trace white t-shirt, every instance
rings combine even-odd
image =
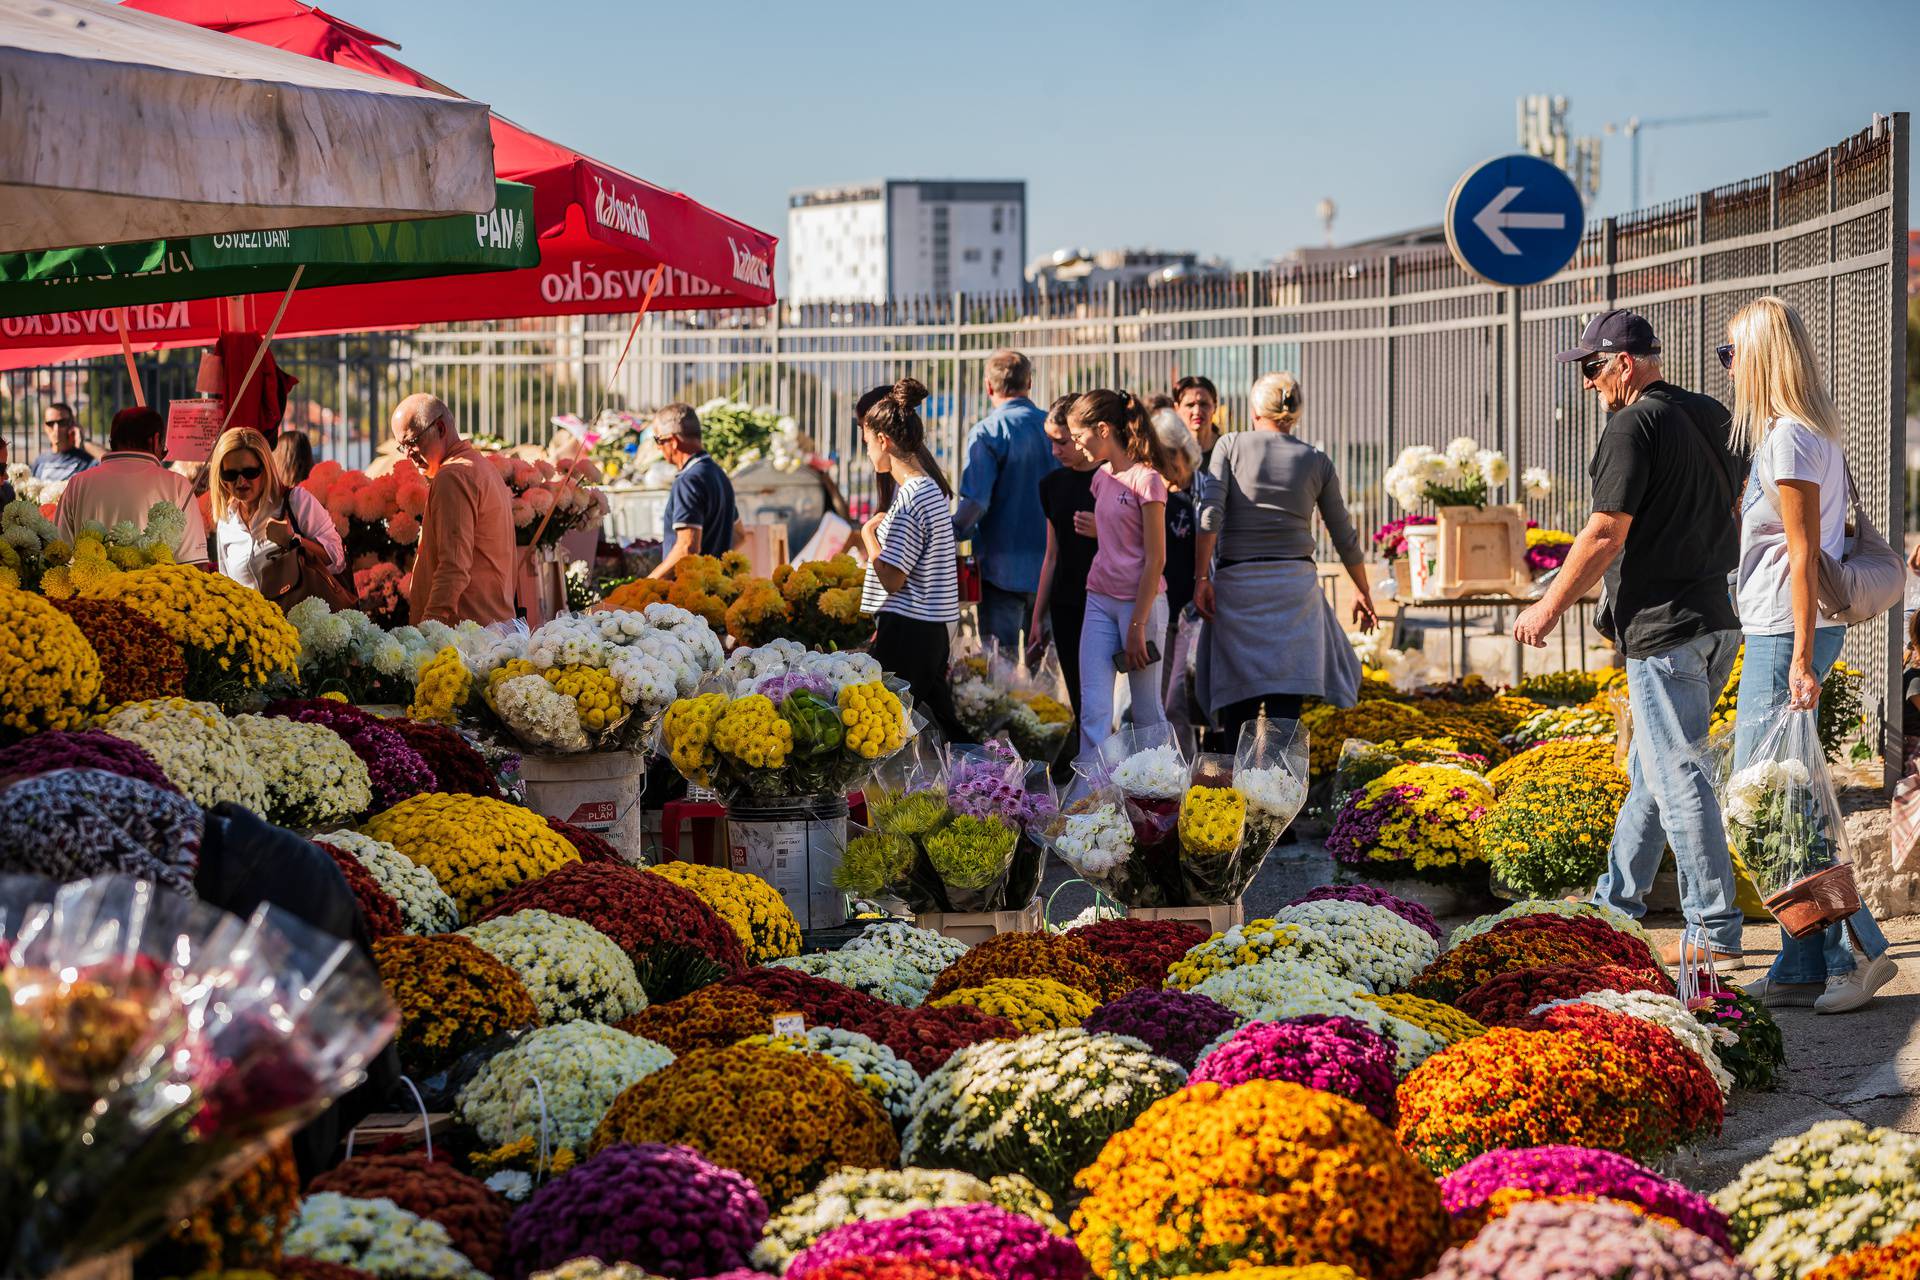
[[[1756,452],[1742,501],[1741,546],[1737,599],[1742,631],[1762,635],[1791,634],[1794,628],[1787,543],[1775,485],[1782,480],[1803,481],[1819,485],[1821,550],[1837,558],[1843,554],[1849,503],[1844,457],[1840,448],[1822,434],[1797,421],[1777,418]],[[1816,627],[1841,626],[1816,614]]]

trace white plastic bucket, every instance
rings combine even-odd
[[[608,840],[625,860],[638,864],[643,849],[641,796],[645,756],[634,752],[616,751],[566,754],[523,754],[521,769],[527,805],[537,813],[592,831]]]
[[[831,883],[846,844],[848,807],[845,796],[789,798],[737,803],[729,807],[728,824],[731,869],[755,875],[773,885],[804,930],[835,927],[846,921],[845,895]]]

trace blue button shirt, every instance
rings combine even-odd
[[[717,557],[731,549],[734,525],[737,519],[734,491],[726,474],[710,455],[702,453],[689,460],[676,477],[669,494],[664,520],[664,546],[670,549],[676,539],[676,529],[697,525],[701,531],[696,553]]]
[[[42,452],[31,464],[31,473],[35,479],[50,482],[65,481],[93,466],[96,460],[85,449],[78,447],[68,450]]]
[[[982,512],[974,529],[956,528],[959,537],[971,537],[984,581],[1005,591],[1026,593],[1036,591],[1046,546],[1046,520],[1040,497],[1040,480],[1059,467],[1044,429],[1047,413],[1024,396],[1000,405],[969,432],[959,496]]]

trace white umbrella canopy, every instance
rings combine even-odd
[[[258,229],[350,224],[487,212],[495,200],[489,107],[97,0],[0,0],[0,253]]]

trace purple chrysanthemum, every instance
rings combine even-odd
[[[1479,1213],[1500,1190],[1521,1189],[1541,1196],[1591,1196],[1626,1202],[1673,1221],[1729,1248],[1728,1218],[1704,1197],[1626,1157],[1610,1151],[1560,1145],[1521,1149],[1494,1149],[1469,1161],[1440,1181],[1443,1204],[1457,1218]]]
[[[34,776],[65,769],[96,769],[141,781],[176,795],[178,791],[149,752],[140,744],[100,730],[46,731],[0,750],[0,776]]]
[[[1084,1030],[1129,1036],[1142,1040],[1157,1054],[1191,1070],[1200,1053],[1241,1021],[1233,1011],[1206,996],[1183,991],[1142,989],[1132,992],[1097,1009],[1082,1022]]]
[[[918,1210],[893,1220],[852,1222],[830,1231],[796,1257],[786,1275],[787,1280],[802,1280],[839,1259],[856,1256],[937,1258],[976,1266],[1003,1280],[1085,1280],[1087,1263],[1074,1242],[1052,1234],[1033,1219],[987,1204],[976,1204]]]
[[[1227,1088],[1257,1079],[1289,1081],[1355,1101],[1384,1124],[1393,1125],[1397,1114],[1394,1071],[1395,1049],[1382,1037],[1356,1019],[1340,1016],[1311,1015],[1274,1022],[1254,1022],[1241,1029],[1199,1061],[1189,1080],[1193,1083],[1212,1081]]]
[[[371,811],[380,812],[416,795],[437,790],[439,781],[426,761],[399,732],[373,716],[349,705],[326,699],[286,700],[269,705],[267,714],[324,726],[340,736],[368,768],[374,802]]]

